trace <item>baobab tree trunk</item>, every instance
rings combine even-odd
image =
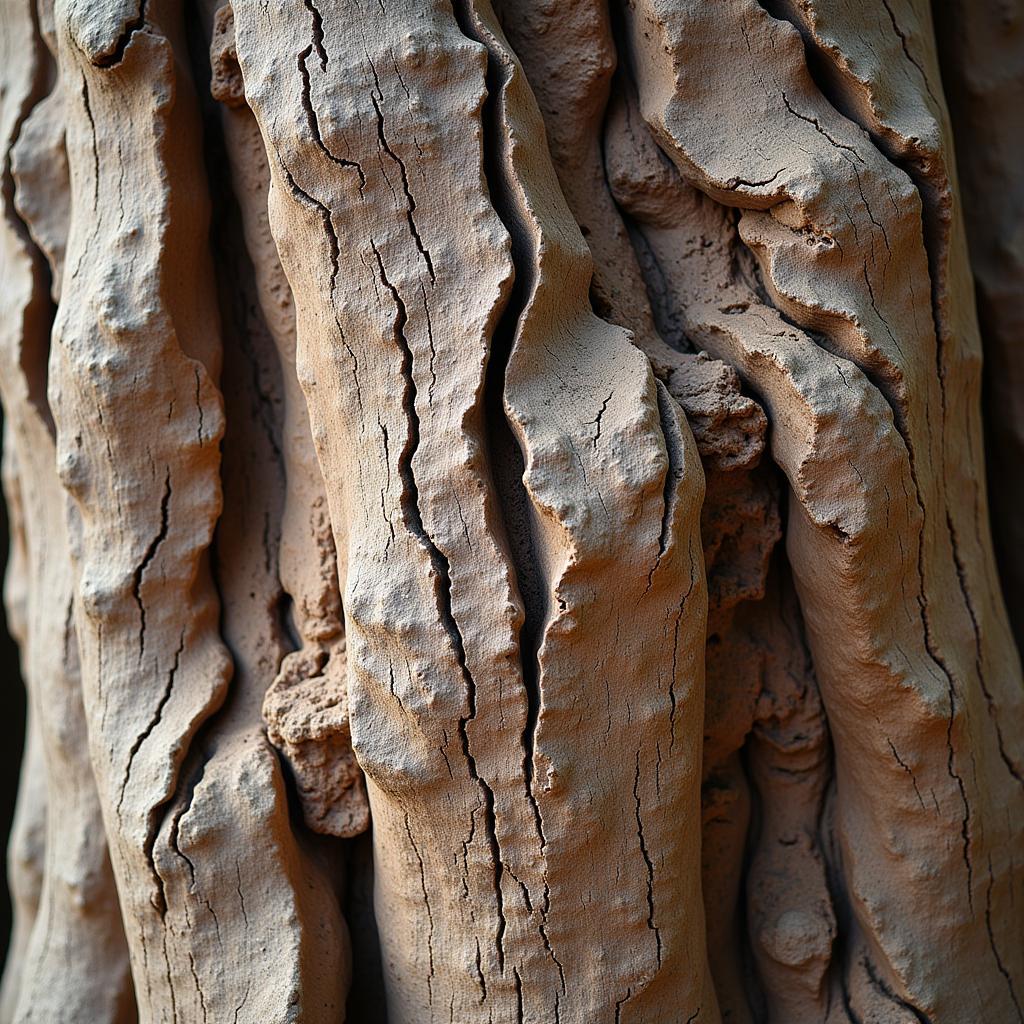
[[[0,25],[3,186],[0,390],[5,414],[4,487],[13,529],[5,601],[29,693],[30,726],[8,863],[17,916],[0,998],[1,1021],[618,1024],[1024,1021],[1024,693],[1018,648],[1024,563],[1016,540],[1022,429],[1014,329],[1024,315],[1014,196],[1021,192],[1022,10],[925,1],[427,0],[196,0],[4,0]],[[994,495],[990,528],[982,402],[982,350],[993,366],[984,412]]]

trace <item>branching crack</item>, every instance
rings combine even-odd
[[[116,813],[120,816],[134,760],[144,742],[152,733],[161,721],[163,712],[172,693],[175,676],[179,666],[180,658],[184,648],[185,636],[184,628],[180,634],[179,644],[174,655],[172,665],[167,678],[164,691],[159,700],[151,720],[143,731],[137,738],[130,749],[121,785]]]
[[[278,157],[279,166],[292,194],[299,202],[316,211],[321,218],[329,242],[331,265],[330,291],[333,316],[342,344],[351,358],[352,364],[351,370],[358,406],[361,411],[363,406],[358,374],[359,366],[358,358],[348,342],[337,311],[336,292],[340,263],[340,246],[330,210],[298,185],[284,162]]]
[[[614,394],[609,392],[609,395],[604,399],[593,423],[596,429],[595,435],[593,439],[593,444],[596,449],[601,436],[601,424],[603,416]]]
[[[886,736],[886,740],[896,762],[910,778],[916,795],[922,809],[926,808],[917,783],[916,776],[910,767],[903,761],[891,739]]]
[[[740,177],[731,177],[725,184],[725,189],[729,191],[734,191],[741,187],[757,188],[770,184],[776,180],[787,168],[782,167],[769,177],[765,179],[756,181],[750,180]]]
[[[915,1020],[922,1024],[931,1024],[930,1018],[916,1006],[894,993],[891,989],[878,974],[872,962],[865,957],[860,961],[871,984],[885,999],[912,1014]]]
[[[781,95],[782,100],[787,109],[792,115],[805,122],[811,125],[835,147],[853,154],[858,160],[863,161],[856,149],[840,142],[831,136],[820,124],[816,118],[801,113],[794,108],[791,104],[786,93],[783,91]]]
[[[195,794],[205,775],[207,761],[203,760],[199,767],[198,771],[194,772],[171,823],[168,834],[168,846],[185,864],[189,873],[189,889],[206,908],[212,918],[218,942],[223,948],[219,919],[212,904],[199,885],[195,863],[182,849],[179,842],[181,822],[192,808]]]
[[[318,115],[311,96],[311,81],[307,61],[313,52],[314,47],[312,43],[297,55],[297,66],[302,82],[302,103],[313,138],[319,150],[334,164],[347,170],[354,170],[359,178],[359,194],[363,196],[366,183],[365,175],[359,163],[336,155],[323,140]]]

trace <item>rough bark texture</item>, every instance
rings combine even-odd
[[[16,917],[0,994],[0,1021],[651,1024],[1024,1021],[1024,696],[1018,652],[1024,591],[1017,492],[1024,448],[1016,331],[1024,315],[1019,225],[1024,48],[1017,8],[916,0],[494,0],[196,0],[6,0],[0,8],[0,392],[11,547],[4,597],[29,696],[28,736],[8,860]]]

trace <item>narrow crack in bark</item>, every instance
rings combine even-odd
[[[168,673],[166,685],[149,722],[143,731],[139,734],[129,751],[125,769],[120,789],[120,793],[116,809],[120,818],[127,787],[130,780],[132,768],[136,756],[144,743],[161,722],[164,710],[172,694],[174,681],[180,662],[180,657],[184,649],[185,641],[185,631],[183,628],[178,646],[174,653],[172,665]]]
[[[419,492],[413,464],[420,440],[420,423],[416,407],[417,389],[415,381],[413,353],[404,332],[408,318],[405,304],[398,290],[387,277],[383,261],[375,243],[371,239],[370,246],[376,260],[380,281],[391,296],[396,307],[393,335],[402,360],[400,371],[405,383],[402,402],[408,425],[406,442],[399,456],[399,474],[403,484],[401,507],[407,528],[417,539],[429,557],[435,576],[434,592],[440,621],[449,637],[466,689],[468,714],[459,718],[459,733],[470,776],[481,790],[485,809],[485,828],[493,862],[495,895],[498,920],[495,941],[500,970],[504,972],[504,935],[506,927],[502,890],[503,862],[495,825],[495,797],[492,789],[477,771],[476,760],[470,749],[468,723],[477,717],[476,683],[467,666],[464,639],[452,609],[450,563],[425,529],[419,507]]]
[[[427,890],[424,863],[412,833],[407,812],[404,816],[405,831],[418,863],[421,889],[428,920],[427,949],[428,953],[429,971],[427,978],[428,998],[428,1004],[433,1006],[434,950],[433,946],[434,932],[434,921]],[[480,972],[479,944],[477,944],[477,971]],[[484,990],[486,997],[486,986]]]
[[[950,259],[950,217],[947,208],[953,185],[945,165],[949,157],[940,150],[934,153],[916,137],[906,135],[901,129],[881,124],[908,144],[908,154],[902,155],[895,150],[893,142],[866,121],[857,102],[846,111],[826,83],[818,81],[819,90],[832,106],[854,120],[868,133],[889,162],[902,169],[912,179],[921,199],[924,249],[930,273],[930,298],[935,341],[935,356],[941,411],[940,432],[945,434],[947,419],[947,396],[945,334],[952,329],[947,322],[954,316],[943,308],[939,290],[945,287],[951,273],[943,259]],[[970,619],[975,645],[975,670],[995,734],[999,756],[1006,770],[1017,785],[1024,784],[1021,772],[1008,752],[995,699],[986,678],[981,627],[968,586],[966,568],[952,514],[946,510],[945,524],[961,599]],[[974,913],[973,870],[970,854],[971,812],[963,779],[955,770],[952,731],[956,708],[955,685],[947,667],[935,658],[926,623],[926,642],[929,652],[940,665],[949,683],[950,717],[947,732],[948,757],[946,770],[956,783],[964,810],[962,829],[969,909]],[[933,107],[930,113],[941,133],[941,113],[946,107],[936,96],[921,64],[910,52],[907,36],[898,23],[889,0],[882,1],[904,55],[920,76]],[[817,42],[795,25],[804,37],[808,49],[818,51]],[[1000,971],[1003,966],[993,945],[993,953]],[[975,498],[975,523],[980,516]],[[933,161],[938,169],[928,168]]]
[[[459,0],[452,6],[462,35],[487,49],[487,95],[481,120],[484,133],[484,172],[492,204],[512,240],[512,261],[515,273],[512,292],[494,335],[488,366],[485,399],[494,411],[493,418],[523,463],[526,455],[504,408],[505,373],[515,336],[537,273],[532,260],[523,252],[525,231],[514,208],[511,186],[507,179],[507,140],[501,126],[502,110],[508,79],[500,59],[474,29],[469,0]],[[502,508],[504,529],[511,537],[515,572],[525,607],[525,617],[519,632],[519,660],[528,707],[522,735],[524,785],[540,847],[544,892],[539,929],[545,948],[558,969],[563,992],[565,988],[564,970],[552,948],[546,930],[549,902],[544,856],[547,843],[540,808],[534,790],[534,755],[541,703],[539,651],[543,636],[544,599],[539,592],[544,580],[528,519],[515,531],[506,508]],[[531,501],[518,471],[512,498],[521,509],[528,509]],[[492,441],[491,460],[496,455]]]
[[[989,855],[988,862],[989,883],[986,890],[985,922],[988,939],[998,970],[1005,980],[1011,1000],[1015,1008],[1017,1016],[1019,1022],[1024,1022],[1024,1011],[1018,998],[1012,977],[1005,965],[997,945],[992,924],[992,894],[995,882],[993,872],[991,855]]]
[[[1008,772],[1019,784],[1024,785],[1024,776],[1007,751],[1001,723],[997,713],[996,703],[987,681],[984,669],[984,659],[980,626],[967,584],[965,567],[956,540],[956,534],[951,515],[947,512],[946,519],[950,536],[953,541],[952,553],[961,595],[970,617],[974,631],[976,663],[976,672],[995,729],[999,754]]]
[[[404,161],[394,151],[387,140],[384,115],[381,106],[384,101],[376,68],[367,55],[367,62],[375,82],[376,95],[371,92],[370,97],[377,118],[377,134],[380,147],[391,159],[398,168],[406,203],[406,216],[409,228],[417,249],[425,265],[432,284],[436,282],[435,272],[430,254],[422,242],[415,220],[416,203],[410,189],[407,171]]]
[[[654,867],[646,843],[641,815],[641,803],[639,793],[640,767],[640,750],[636,755],[636,771],[633,787],[633,794],[635,805],[635,818],[640,849],[647,873],[647,903],[648,909],[647,926],[654,934],[656,945],[657,963],[660,970],[662,962],[662,941],[660,931],[655,922],[654,879]]]
[[[330,245],[331,263],[330,290],[335,323],[342,343],[351,359],[352,367],[351,371],[359,408],[362,412],[362,396],[359,380],[359,365],[358,358],[347,340],[341,325],[335,298],[339,271],[340,246],[330,210],[298,185],[284,162],[278,156],[278,164],[293,195],[302,203],[318,213],[321,219]]]
[[[365,175],[359,163],[336,155],[325,143],[320,129],[319,118],[311,98],[311,83],[307,61],[314,51],[315,42],[305,48],[297,55],[296,62],[303,83],[302,104],[312,136],[318,148],[326,158],[339,167],[354,170],[359,178],[359,195],[363,199],[366,182]],[[322,66],[326,67],[326,59]]]
[[[139,663],[141,665],[144,655],[146,627],[146,609],[140,593],[145,572],[155,557],[160,546],[167,537],[169,525],[169,506],[171,495],[170,466],[166,470],[163,494],[160,503],[160,527],[151,540],[133,575],[132,594],[139,612],[140,626],[138,637]]]
[[[900,1008],[910,1013],[919,1024],[932,1024],[930,1017],[911,1003],[895,994],[878,974],[876,968],[865,955],[860,962],[871,984],[883,998]]]

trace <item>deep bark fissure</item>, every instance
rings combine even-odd
[[[893,395],[890,385],[866,363],[851,359],[883,397],[891,410],[894,425],[903,441],[907,455],[920,521],[917,539],[917,573],[919,584],[917,597],[925,647],[931,660],[944,676],[948,688],[949,714],[946,736],[947,746],[947,772],[956,785],[963,808],[961,836],[966,877],[966,891],[969,906],[973,914],[973,868],[970,851],[971,841],[971,811],[963,778],[956,768],[953,732],[958,706],[954,676],[936,645],[928,615],[928,603],[924,565],[927,516],[915,461],[915,451],[910,439],[904,400]],[[868,274],[864,268],[864,280],[868,287],[872,305],[897,349],[899,345],[890,328],[878,312]],[[826,350],[838,355],[842,353],[842,346],[829,343],[827,331],[812,335],[819,343],[824,342]],[[804,330],[786,315],[766,294],[761,300],[797,329]],[[864,199],[864,205],[872,222],[885,232]],[[736,235],[732,243],[740,248],[745,245]],[[795,114],[788,102],[782,94],[786,107]]]
[[[543,593],[543,578],[534,543],[529,496],[523,482],[525,455],[504,407],[505,374],[518,327],[534,285],[535,270],[523,239],[526,230],[515,211],[510,183],[505,179],[507,162],[507,141],[500,126],[503,98],[507,82],[500,60],[488,49],[486,71],[487,93],[482,116],[484,132],[484,174],[491,201],[511,239],[514,278],[512,289],[500,319],[493,333],[485,380],[485,406],[494,435],[489,452],[492,466],[504,457],[512,462],[504,472],[491,470],[501,498],[503,526],[509,539],[519,594],[524,603],[524,619],[518,632],[519,662],[526,698],[526,715],[522,736],[525,795],[531,807],[542,858],[546,842],[540,809],[533,790],[535,741],[541,702],[539,683],[539,651],[548,611]],[[487,47],[474,31],[469,0],[458,0],[453,7],[462,35]],[[557,962],[542,924],[541,935],[550,955]],[[548,893],[546,885],[541,915],[547,916]]]
[[[123,61],[126,50],[137,33],[143,31],[146,26],[146,15],[148,0],[140,0],[136,15],[130,19],[126,19],[120,32],[108,49],[99,51],[92,56],[92,62],[97,68],[110,69],[116,67]]]

